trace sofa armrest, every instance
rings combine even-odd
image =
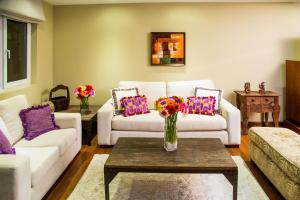
[[[222,99],[221,104],[221,110],[222,116],[226,119],[227,123],[228,139],[228,143],[231,145],[239,145],[241,142],[241,121],[240,110],[238,109],[225,99]]]
[[[101,145],[111,145],[110,140],[110,136],[112,128],[111,125],[112,122],[111,122],[114,115],[113,112],[113,107],[111,99],[110,99],[98,110],[97,115],[97,121],[98,133],[97,131],[98,139],[98,144]]]
[[[81,116],[79,113],[60,113],[56,112],[54,113],[55,117],[55,121],[62,129],[69,128],[74,128],[76,129],[78,142],[81,144],[82,136]]]
[[[17,155],[8,155],[0,154],[0,186],[1,184],[0,191],[0,199],[24,200],[30,200],[31,194],[31,179],[30,162],[29,157]]]

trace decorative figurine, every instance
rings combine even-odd
[[[261,82],[259,85],[259,93],[263,93],[261,94],[265,93],[265,82]]]
[[[251,92],[250,83],[251,82],[246,82],[244,85],[244,92],[246,93],[250,93]]]

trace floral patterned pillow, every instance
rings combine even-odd
[[[215,115],[215,109],[216,99],[214,96],[200,97],[199,97],[192,96],[187,98],[187,105],[188,113],[190,114],[194,114],[211,115],[209,116]]]
[[[124,97],[126,97],[139,95],[139,91],[138,88],[115,88],[111,90],[113,102],[114,108],[114,115],[117,115],[122,114],[121,100]]]
[[[128,116],[137,115],[141,114],[150,113],[150,111],[148,108],[147,99],[145,95],[142,96],[138,95],[139,96],[134,96],[124,97],[120,100],[121,104],[122,112],[123,116],[128,117]]]

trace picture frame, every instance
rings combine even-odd
[[[185,63],[186,58],[185,51],[185,32],[151,32],[151,51],[150,62],[152,66],[185,66],[186,62]]]

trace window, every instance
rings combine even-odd
[[[0,78],[1,82],[0,85],[2,89],[10,88],[12,87],[30,84],[31,78],[31,27],[30,23],[15,20],[0,16],[1,21],[0,24],[0,37],[1,41],[3,41],[0,49],[1,55],[1,61]]]

